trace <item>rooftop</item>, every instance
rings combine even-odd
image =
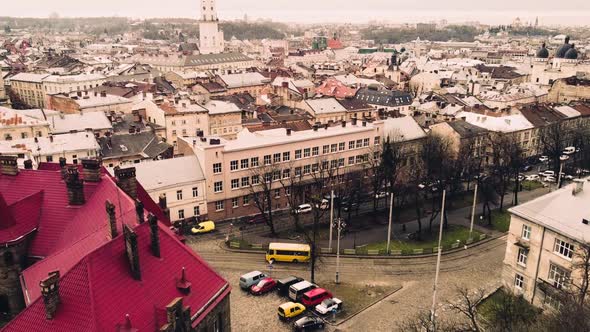
[[[34,117],[23,114],[19,111],[3,107],[0,107],[0,128],[17,127],[40,126],[47,126],[49,122],[42,120],[38,119]]]
[[[204,180],[204,175],[198,160],[195,156],[182,157],[141,163],[135,165],[137,179],[147,191],[157,190],[168,187],[188,183],[193,183],[197,181]],[[166,170],[165,172],[161,170]]]
[[[413,117],[409,116],[404,116],[402,117],[392,118],[388,118],[384,120],[384,139],[386,139],[388,135],[392,141],[408,141],[423,138],[427,136],[423,129],[416,121]]]
[[[52,131],[55,134],[61,134],[68,133],[73,130],[78,131],[83,131],[87,129],[98,130],[112,130],[112,124],[103,112],[84,112],[86,113],[72,114],[57,114],[48,116],[48,121],[51,125]]]
[[[339,103],[337,99],[333,98],[321,98],[319,99],[307,99],[306,102],[314,113],[317,114],[342,113],[346,112],[346,109]]]
[[[260,85],[270,83],[270,79],[257,72],[248,72],[244,73],[229,74],[219,75],[222,81],[226,84],[227,88],[235,88],[251,86]]]
[[[0,141],[0,151],[6,149],[10,150],[15,149],[32,152],[35,155],[58,155],[63,153],[66,151],[98,151],[99,147],[92,132],[79,132],[75,133],[67,133],[50,137],[40,137],[20,139],[14,139],[10,141]]]

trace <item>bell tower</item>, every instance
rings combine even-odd
[[[201,0],[201,13],[199,27],[199,49],[201,54],[215,54],[223,52],[224,48],[224,38],[223,31],[220,31],[218,25],[219,20],[217,16],[216,0]]]

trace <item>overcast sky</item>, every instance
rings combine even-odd
[[[277,21],[323,22],[329,21],[352,22],[362,22],[374,19],[386,19],[402,22],[411,22],[445,18],[451,21],[479,20],[485,23],[508,23],[517,16],[529,21],[538,15],[541,23],[552,24],[566,23],[587,24],[590,11],[590,0],[584,0],[414,0],[410,1],[390,0],[234,0],[218,0],[218,8],[220,19],[230,19],[241,18],[246,14],[252,18],[270,18]],[[0,16],[48,17],[50,13],[55,12],[62,16],[96,16],[161,17],[199,17],[199,0],[100,0],[96,1],[78,0],[20,0],[14,1],[2,0]]]

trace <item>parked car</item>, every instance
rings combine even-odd
[[[387,192],[380,191],[375,194],[375,198],[379,199],[384,198],[388,196]]]
[[[297,320],[294,324],[294,330],[297,331],[305,331],[320,330],[324,329],[325,323],[320,317],[312,316],[307,316]]]
[[[355,210],[358,205],[358,203],[356,202],[350,202],[352,203],[347,202],[344,204],[343,202],[343,209],[346,213],[347,212],[350,210]]]
[[[529,175],[524,178],[528,181],[538,181],[540,180],[540,176],[535,174],[531,175]]]
[[[264,215],[260,214],[256,214],[258,215],[250,216],[246,217],[244,221],[246,224],[250,224],[250,225],[254,224],[263,223],[265,222]]]
[[[566,175],[563,177],[567,180],[574,180],[574,176],[570,175]]]
[[[322,199],[322,200],[319,205],[319,209],[324,210],[326,210],[330,208],[330,201],[327,199]]]
[[[565,161],[569,159],[569,156],[567,155],[561,155],[560,157],[560,161]]]
[[[282,304],[278,307],[278,315],[279,319],[284,320],[289,320],[302,314],[306,309],[304,305],[299,303],[291,302],[287,302]]]
[[[312,206],[309,204],[301,204],[295,209],[295,213],[297,214],[301,214],[308,213],[312,211]]]
[[[244,290],[249,290],[251,286],[255,285],[256,284],[261,280],[267,277],[266,274],[263,273],[259,271],[252,271],[241,276],[240,279],[239,283],[240,287]]]
[[[300,301],[301,297],[307,292],[313,289],[317,288],[318,287],[314,284],[304,280],[304,281],[299,282],[294,284],[289,287],[289,298],[293,301]]]
[[[301,298],[301,303],[305,305],[307,307],[313,307],[321,303],[323,300],[328,299],[333,297],[331,292],[327,291],[326,289],[320,288],[315,288],[303,294]]]
[[[200,222],[197,226],[192,228],[191,231],[192,234],[199,234],[211,232],[215,230],[215,224],[213,221],[207,220],[209,221]]]
[[[555,176],[555,172],[551,170],[546,170],[544,171],[540,173],[539,172],[539,176],[544,177],[551,176]]]
[[[576,148],[572,146],[568,146],[570,147],[566,147],[563,151],[563,154],[566,155],[571,155],[575,153],[576,153]]]
[[[282,296],[287,296],[289,292],[289,288],[290,286],[300,282],[304,279],[299,277],[293,276],[288,276],[290,277],[283,278],[277,281],[277,286],[278,294]]]
[[[525,180],[526,177],[524,175],[520,174],[518,176],[518,181],[521,182],[524,180]]]
[[[549,157],[544,155],[540,157],[539,160],[541,162],[547,162],[549,159]]]
[[[271,291],[275,289],[277,285],[276,281],[273,278],[267,277],[258,282],[256,285],[251,286],[250,291],[251,294],[256,295],[260,295]]]
[[[548,176],[544,178],[544,182],[554,183],[558,181],[557,180],[554,176]]]
[[[342,308],[342,302],[340,299],[336,298],[329,298],[331,299],[326,299],[321,302],[320,304],[316,305],[315,309],[319,314],[324,315],[334,311],[340,311]]]

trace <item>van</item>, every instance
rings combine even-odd
[[[289,298],[295,302],[299,302],[304,293],[305,293],[313,289],[317,288],[317,286],[307,281],[301,281],[290,286],[289,289]]]
[[[282,262],[291,262],[295,263],[304,262],[308,262],[310,258],[310,254],[311,250],[310,246],[306,244],[288,243],[270,243],[266,255],[265,259],[270,263],[274,263],[275,261]]]
[[[312,211],[312,206],[309,204],[301,204],[296,208],[295,213],[298,214],[308,213]]]
[[[278,294],[282,296],[286,296],[288,295],[290,286],[300,282],[304,280],[303,279],[299,277],[294,276],[291,276],[284,278],[277,281],[277,286]]]
[[[301,298],[301,303],[303,304],[307,307],[312,307],[317,305],[321,303],[325,300],[333,297],[331,293],[328,291],[322,288],[315,288],[303,294]]]
[[[239,283],[240,287],[244,290],[249,290],[251,286],[256,284],[261,280],[267,277],[265,274],[259,271],[252,271],[241,276],[240,279]]]
[[[212,221],[208,220],[200,223],[195,227],[192,228],[191,231],[192,234],[199,234],[211,232],[215,230],[215,223]]]
[[[298,303],[291,302],[287,302],[282,304],[278,307],[278,315],[279,319],[284,320],[289,320],[302,314],[307,309],[302,304]]]

